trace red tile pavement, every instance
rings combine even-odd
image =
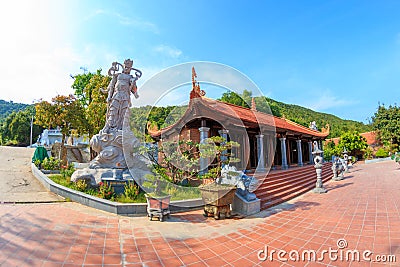
[[[103,212],[74,203],[0,205],[0,266],[306,266],[400,266],[400,166],[391,161],[367,165],[361,164],[355,165],[342,181],[336,182],[331,181],[325,184],[328,193],[319,195],[310,192],[289,202],[247,218],[216,221],[211,218],[204,218],[201,211],[196,211],[174,214],[165,222],[151,221],[142,217],[125,217]],[[372,251],[370,257],[395,255],[397,262],[389,263],[367,262],[361,258],[366,250]],[[314,249],[318,260],[311,262],[301,259],[301,255],[312,256]],[[354,253],[360,252],[361,261],[345,261],[347,255],[358,256]],[[259,260],[266,254],[261,251],[267,249],[274,259]],[[278,260],[278,250],[285,254],[281,254],[287,261]],[[297,252],[300,260],[294,260]],[[337,254],[331,250],[338,250]]]

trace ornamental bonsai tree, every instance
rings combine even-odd
[[[199,147],[200,153],[200,157],[210,159],[212,160],[211,167],[206,174],[198,175],[202,178],[211,178],[215,181],[217,178],[221,177],[221,172],[223,165],[227,164],[232,163],[240,162],[240,159],[236,157],[231,149],[240,147],[240,144],[234,141],[228,141],[224,138],[220,136],[212,136],[214,137],[207,138],[204,143],[200,144]]]
[[[196,177],[198,170],[199,159],[198,144],[190,140],[180,140],[177,142],[169,141],[165,141],[159,146],[151,145],[142,147],[140,153],[148,158],[152,164],[152,171],[156,174],[158,178],[175,184],[179,184],[186,178]]]

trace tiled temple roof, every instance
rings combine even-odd
[[[247,108],[201,96],[191,100],[186,113],[182,116],[182,118],[191,114],[186,114],[190,110],[192,109],[191,105],[199,105],[206,106],[213,110],[217,114],[235,118],[239,118],[245,123],[249,123],[259,125],[276,127],[276,131],[284,132],[289,131],[299,134],[303,134],[321,138],[326,138],[329,134],[329,128],[322,132],[314,130],[296,123],[289,120]],[[152,130],[148,129],[151,136],[154,137],[160,136],[164,132],[169,130],[179,123],[179,121],[176,123],[160,130]]]

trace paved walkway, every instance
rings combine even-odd
[[[6,147],[0,146],[0,203],[11,203],[15,202],[19,203],[42,202],[53,202],[63,200],[58,196],[49,192],[42,185],[31,173],[31,159],[34,152],[34,148],[10,147]]]
[[[400,166],[391,161],[367,165],[361,164],[355,165],[342,181],[325,183],[329,193],[319,195],[311,193],[246,219],[216,221],[211,218],[204,218],[200,211],[173,214],[170,219],[164,222],[155,221],[149,222],[147,218],[139,217],[125,217],[103,212],[74,203],[30,204],[0,204],[0,266],[7,266],[264,266],[400,266]],[[393,254],[398,262],[392,263],[365,262],[362,258],[370,259]],[[358,251],[362,262],[346,261],[346,254],[350,260]],[[308,257],[313,257],[313,250],[319,260],[308,262]],[[282,250],[280,262],[277,253],[271,252]],[[266,261],[262,261],[266,253],[270,256]]]

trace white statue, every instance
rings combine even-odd
[[[132,92],[138,98],[136,82],[141,76],[142,72],[132,67],[133,61],[127,58],[123,65],[117,62],[113,62],[108,72],[112,79],[107,88],[108,90],[106,122],[104,128],[97,134],[92,137],[90,141],[91,148],[98,153],[97,157],[90,162],[90,168],[127,168],[126,160],[123,151],[127,144],[132,145],[137,145],[139,141],[137,139],[130,130],[129,126],[123,129],[124,120],[129,118],[125,114],[131,105],[130,96]],[[130,74],[131,70],[135,70],[135,75]],[[122,72],[119,74],[120,67],[122,67]],[[126,145],[123,144],[123,139],[125,139]]]
[[[41,134],[40,144],[43,146],[48,146],[50,145],[48,129],[44,129],[42,135]]]
[[[107,88],[108,92],[108,96],[107,100],[108,106],[107,105],[106,123],[103,129],[103,133],[108,133],[112,131],[122,130],[124,117],[126,111],[131,106],[130,95],[131,91],[137,99],[138,98],[136,82],[141,76],[142,72],[132,67],[133,61],[129,59],[125,59],[124,66],[117,62],[113,62],[111,67],[108,72],[108,76],[112,76],[112,79]],[[119,66],[123,67],[122,68],[122,72],[118,74]],[[135,76],[130,74],[131,70],[135,70]]]
[[[316,127],[316,122],[314,121],[313,120],[310,124],[309,128],[314,130],[318,130],[317,125]]]

